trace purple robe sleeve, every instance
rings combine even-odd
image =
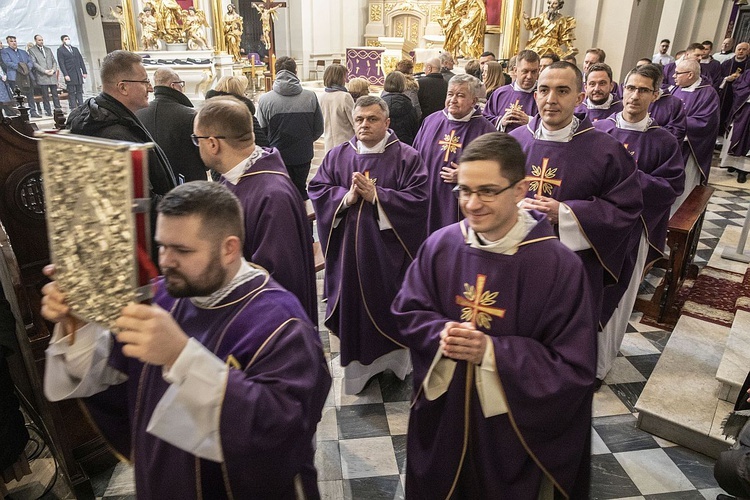
[[[639,167],[638,172],[638,177],[644,200],[644,212],[647,207],[655,207],[670,208],[677,196],[681,195],[684,189],[685,172],[683,159],[680,146],[673,137],[664,135],[663,145],[660,151],[663,157],[658,160],[658,165],[649,172],[645,171]]]
[[[316,215],[316,219],[320,243],[326,256],[330,244],[329,237],[333,228],[338,213],[342,206],[351,185],[351,174],[349,169],[337,170],[336,166],[338,162],[336,161],[340,156],[340,148],[333,148],[325,157],[316,174],[308,186],[308,194],[313,204]],[[342,172],[348,175],[347,179],[342,178]],[[342,147],[350,147],[348,143]]]
[[[675,137],[680,145],[685,138],[687,131],[687,119],[682,101],[667,93],[651,105],[650,113],[655,122],[661,126]]]

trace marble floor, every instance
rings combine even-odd
[[[593,400],[591,499],[714,499],[721,491],[713,478],[713,459],[661,439],[635,428],[637,416],[634,406],[671,334],[642,324],[639,313],[634,313],[619,356],[601,389]],[[412,379],[400,381],[390,372],[372,379],[362,394],[351,396],[343,394],[338,340],[321,327],[323,343],[334,380],[318,429],[316,463],[319,473],[319,485],[323,499],[398,499],[404,496],[405,447]],[[750,202],[750,191],[743,190],[722,170],[711,174],[717,180],[716,191],[709,204],[696,259],[696,264],[705,265],[725,228],[730,225],[741,226]],[[92,479],[97,499],[135,499],[131,468],[124,463]],[[66,498],[70,494],[59,488],[43,498]],[[652,292],[654,277],[642,284],[641,294]],[[33,498],[18,488],[12,498]],[[324,316],[325,304],[320,303],[320,318]],[[318,274],[319,290],[322,286],[322,274]],[[318,151],[316,165],[323,151]]]

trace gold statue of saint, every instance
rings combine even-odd
[[[279,6],[267,8],[252,2],[252,6],[259,12],[262,24],[262,40],[264,43],[266,49],[271,49],[271,32],[272,22],[277,21],[277,16],[276,12],[279,8]]]
[[[196,9],[191,6],[188,9],[184,22],[185,33],[189,50],[205,50],[209,49],[209,45],[205,35],[204,27],[208,27],[208,25],[204,11],[201,9]]]
[[[548,10],[539,16],[531,18],[524,12],[523,16],[525,28],[533,33],[527,44],[526,49],[533,50],[538,53],[540,57],[552,53],[556,54],[561,58],[568,56],[574,56],[578,53],[578,49],[574,47],[576,21],[574,17],[563,16],[560,12],[564,4],[564,0],[548,0]]]
[[[445,38],[444,49],[456,59],[460,55],[469,58],[479,58],[484,50],[484,41],[487,19],[486,8],[484,0],[443,0],[441,8],[442,16],[437,20],[443,30]]]
[[[122,50],[133,51],[137,51],[137,44],[135,40],[131,40],[127,26],[127,22],[121,5],[114,6],[114,9],[110,6],[110,13],[117,20],[120,25],[121,41],[121,46]]]
[[[142,50],[159,50],[159,35],[157,18],[154,15],[151,7],[147,4],[138,16],[139,21],[142,26],[142,35],[141,40]]]
[[[168,43],[179,43],[184,41],[183,34],[183,29],[180,23],[183,20],[184,12],[176,0],[153,0],[156,4],[156,16],[159,23],[160,36]]]
[[[227,6],[227,13],[224,18],[224,34],[228,53],[233,56],[235,61],[239,62],[241,57],[240,52],[240,43],[243,30],[243,18],[236,12],[236,8],[232,3]]]

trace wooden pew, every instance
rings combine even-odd
[[[653,267],[665,269],[665,274],[650,300],[637,299],[634,309],[659,322],[668,325],[675,325],[680,316],[680,309],[675,303],[678,292],[686,277],[696,277],[698,270],[697,266],[692,263],[699,240],[706,209],[710,199],[715,190],[712,186],[699,186],[695,187],[671,218],[669,222],[667,238],[667,245],[669,249],[669,257],[658,261]]]

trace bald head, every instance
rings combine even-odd
[[[425,74],[429,74],[435,72],[440,72],[440,68],[441,66],[439,58],[433,58],[426,61],[424,65]]]
[[[750,44],[746,42],[742,42],[737,45],[735,49],[735,59],[738,61],[744,61],[748,56],[750,52]]]
[[[688,87],[696,82],[701,77],[700,64],[697,60],[683,60],[677,62],[675,74],[675,82],[681,87]]]
[[[165,67],[159,67],[154,73],[154,86],[169,86],[174,82],[180,82],[180,77],[173,69]]]

